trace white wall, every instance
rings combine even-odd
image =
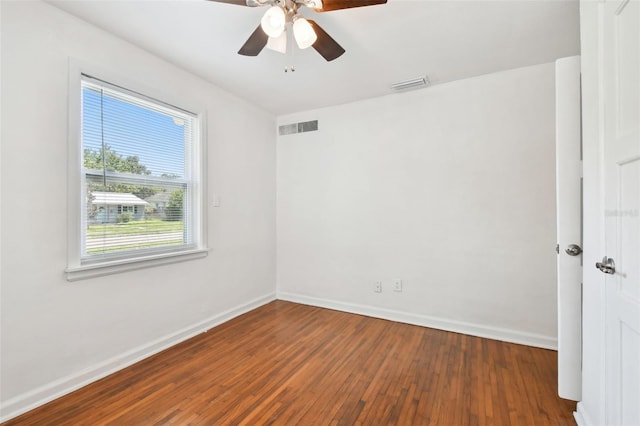
[[[275,297],[275,117],[180,69],[48,5],[38,2],[1,2],[2,34],[2,174],[1,345],[0,360],[2,414],[4,418],[63,392]],[[209,207],[209,245],[212,251],[202,259],[71,283],[65,280],[67,233],[67,86],[69,57],[110,69],[153,87],[184,91],[186,97],[206,107],[208,114],[208,150],[209,194],[219,195],[222,207]]]
[[[280,117],[279,124],[319,119],[319,131],[278,137],[277,196],[278,297],[286,299],[551,348],[556,346],[555,165],[554,64],[544,64],[474,78],[365,101]],[[403,293],[391,291],[392,279],[403,279]],[[383,293],[373,293],[373,282],[383,280]]]

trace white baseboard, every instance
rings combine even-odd
[[[163,337],[106,360],[82,371],[69,375],[3,402],[0,407],[0,422],[3,422],[60,397],[76,390],[159,352],[206,331],[227,321],[277,299],[273,293],[255,299]]]
[[[590,420],[584,407],[584,405],[582,402],[578,402],[576,410],[573,414],[575,419],[578,426],[592,426],[593,424]]]
[[[404,312],[369,306],[317,298],[293,293],[277,292],[277,298],[282,300],[368,316],[399,322],[481,337],[547,349],[557,350],[557,338],[548,336],[514,330],[481,325],[411,313]]]

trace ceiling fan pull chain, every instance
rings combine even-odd
[[[295,43],[293,31],[291,31],[291,55],[290,53],[291,59],[291,67],[290,65],[291,72],[295,72],[295,67],[294,63],[295,61],[295,57],[296,43]]]
[[[287,50],[286,57],[288,58],[289,62],[292,65],[285,65],[284,72],[286,73],[290,70],[292,73],[295,72],[295,66],[293,65],[294,61],[294,52],[296,47],[294,41],[295,41],[293,38],[292,31],[287,31],[287,39],[288,37],[287,44],[288,46],[292,46]]]

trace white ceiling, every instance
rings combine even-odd
[[[432,85],[503,70],[549,62],[579,53],[579,4],[577,0],[430,1],[410,0],[388,0],[388,4],[321,13],[303,8],[303,14],[312,18],[346,49],[346,54],[328,63],[314,49],[296,50],[292,58],[264,48],[258,57],[243,57],[236,53],[258,24],[265,10],[203,0],[135,1],[49,0],[50,3],[153,53],[275,114],[284,114],[389,94],[391,83],[427,75]],[[294,64],[297,72],[284,73],[284,66]]]

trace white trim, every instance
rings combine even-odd
[[[578,426],[590,426],[594,425],[594,423],[590,421],[590,419],[585,410],[584,405],[582,402],[578,402],[576,410],[573,414],[574,418],[575,419]]]
[[[67,267],[80,265],[82,247],[80,242],[84,237],[80,226],[82,202],[82,191],[78,184],[81,180],[82,161],[81,150],[81,118],[80,114],[82,110],[81,99],[81,76],[83,68],[77,60],[70,58],[69,63],[67,95],[68,102],[67,109],[67,204]]]
[[[442,318],[404,312],[371,306],[362,305],[312,297],[298,294],[283,292],[277,292],[277,299],[282,300],[341,311],[415,325],[432,328],[502,341],[547,349],[557,350],[557,338],[543,335],[502,328],[474,324]]]
[[[243,314],[275,300],[275,293],[270,293],[187,327],[135,348],[76,373],[69,375],[7,400],[0,407],[0,422],[3,422],[76,390],[98,380],[134,364],[146,358],[184,341]]]
[[[172,252],[152,255],[144,257],[138,257],[131,259],[122,259],[115,261],[71,267],[65,269],[66,277],[68,281],[75,281],[119,273],[156,266],[196,259],[207,257],[209,249],[195,249],[181,252]]]

